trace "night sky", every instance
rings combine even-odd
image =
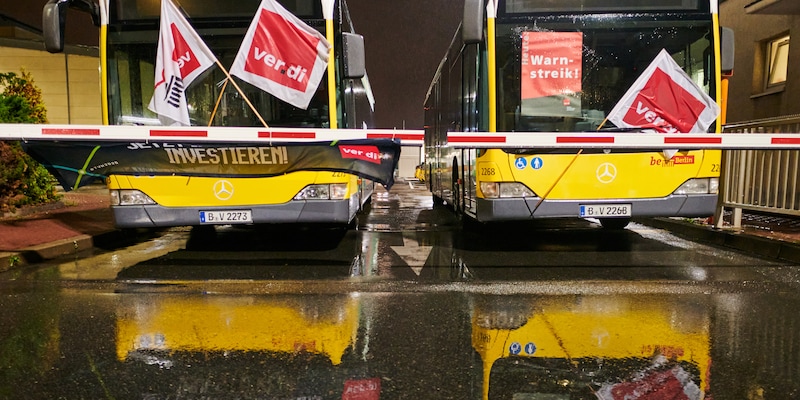
[[[355,28],[365,37],[367,69],[376,97],[376,124],[381,128],[402,128],[421,129],[423,125],[423,101],[435,71],[447,48],[462,17],[463,0],[348,0]]]
[[[463,2],[458,0],[347,0],[355,28],[365,38],[367,69],[376,100],[376,124],[378,128],[421,129],[423,125],[423,101],[433,75],[450,42],[462,16]],[[47,0],[0,0],[0,13],[37,28],[41,29],[41,10]],[[97,45],[97,31],[93,26],[89,15],[70,9],[67,24],[66,40],[68,44],[78,44]]]

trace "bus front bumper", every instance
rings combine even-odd
[[[167,207],[155,205],[111,206],[116,228],[143,228],[203,225],[200,219],[200,212],[217,211],[250,210],[252,217],[252,224],[316,223],[339,224],[347,225],[354,217],[358,209],[358,201],[345,200],[336,200],[292,201],[287,203],[274,205],[260,205],[225,207]]]
[[[477,220],[482,222],[509,221],[542,218],[575,218],[580,217],[580,206],[595,204],[631,204],[631,218],[642,217],[706,217],[714,214],[718,196],[714,193],[705,195],[672,195],[662,198],[632,199],[606,199],[586,201],[564,200],[545,200],[540,202],[540,197],[522,198],[477,199]]]

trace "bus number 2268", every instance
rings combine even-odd
[[[580,217],[626,217],[631,216],[631,204],[598,204],[594,205],[580,205]]]

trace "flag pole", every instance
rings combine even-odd
[[[234,80],[228,71],[219,61],[215,59],[217,65],[223,72],[227,77],[227,78],[242,96],[246,103],[255,114],[258,118],[265,128],[269,128],[268,124],[265,121],[260,114],[256,109],[247,96],[239,86]]]
[[[572,166],[579,156],[583,151],[583,149],[580,149],[567,166],[561,173],[556,180],[550,187],[537,203],[534,208],[531,212],[532,217],[542,203],[547,197],[550,193],[560,181],[566,173]]]
[[[608,121],[608,117],[606,117],[599,125],[596,130],[596,131],[600,131],[606,123]]]
[[[225,82],[224,82],[217,100],[208,123],[208,126],[211,126],[217,112],[219,105],[224,94],[224,92],[230,79],[226,78]]]

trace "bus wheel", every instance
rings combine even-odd
[[[601,218],[599,220],[603,228],[611,230],[619,230],[623,229],[627,226],[630,221],[630,218]]]

